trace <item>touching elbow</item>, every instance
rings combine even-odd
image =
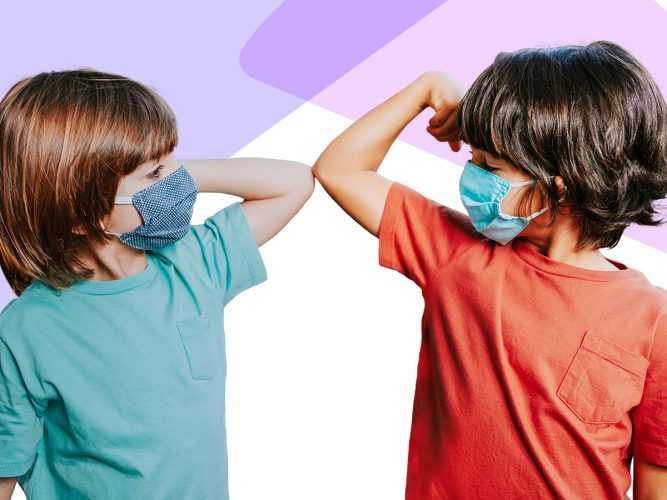
[[[299,162],[295,162],[295,169],[294,167],[295,179],[293,185],[293,191],[297,192],[305,201],[311,196],[314,190],[315,182],[311,166]]]
[[[328,168],[325,162],[318,160],[312,168],[312,174],[322,186],[326,188],[329,183],[331,179],[332,173],[332,169]]]
[[[305,179],[304,183],[305,187],[305,195],[306,199],[310,198],[314,191],[315,185],[315,180],[313,172],[311,166],[306,166],[305,175]]]

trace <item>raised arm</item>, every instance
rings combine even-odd
[[[324,188],[342,209],[369,232],[377,236],[386,197],[392,182],[378,174],[377,170],[392,144],[404,128],[424,109],[430,106],[436,111],[427,130],[440,141],[447,141],[455,152],[461,148],[456,128],[456,116],[462,92],[458,84],[442,72],[429,72],[422,75],[405,88],[366,114],[341,133],[323,152],[313,167],[313,173]]]
[[[291,220],[312,194],[314,186],[314,181],[310,166],[296,162],[261,158],[229,158],[209,160],[179,160],[191,174],[200,192],[215,192],[231,194],[243,198],[242,206],[258,246],[263,244],[274,236]]]

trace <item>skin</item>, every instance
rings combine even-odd
[[[634,466],[633,500],[667,500],[667,467],[640,460],[635,457]]]
[[[0,478],[0,500],[11,500],[12,494],[15,488],[16,483],[18,479],[14,477],[12,478]]]
[[[547,224],[549,216],[548,211],[535,218],[519,235],[527,241],[532,248],[553,260],[588,269],[615,271],[619,269],[603,257],[599,250],[577,250],[576,245],[578,230],[571,214],[571,207],[565,199],[558,207],[558,216],[551,226],[544,228],[536,224]],[[513,183],[531,179],[508,161],[495,157],[483,150],[471,147],[471,162],[480,167]],[[531,211],[527,213],[518,213],[519,201],[529,186],[513,187],[499,205],[504,214],[527,216],[538,211],[543,207],[539,203],[539,199],[536,195],[529,205]],[[561,196],[566,192],[561,176],[556,176],[553,180],[558,187]]]
[[[316,178],[339,206],[364,228],[377,237],[386,198],[392,182],[376,172],[392,144],[406,125],[429,106],[435,112],[426,130],[438,141],[447,142],[453,151],[459,151],[463,145],[456,128],[456,119],[463,90],[452,78],[441,72],[428,72],[353,123],[326,148],[312,168]],[[556,220],[549,227],[538,227],[535,223],[544,224],[548,221],[549,211],[536,217],[519,235],[536,251],[556,261],[591,270],[615,271],[619,270],[596,249],[576,250],[578,229],[566,199],[559,204]],[[635,477],[633,489],[635,500],[667,499],[667,468],[635,459]],[[491,156],[487,151],[471,148],[472,164],[488,169],[512,183],[530,179],[512,164]],[[517,213],[518,201],[525,187],[512,188],[501,204],[502,212],[512,215],[529,215]],[[562,195],[566,192],[562,177],[558,176],[553,179]],[[536,196],[531,207],[531,213],[541,210]]]
[[[310,167],[296,162],[257,158],[244,158],[201,160],[177,160],[171,153],[160,160],[142,165],[120,182],[116,195],[123,196],[131,195],[150,186],[183,165],[192,176],[200,192],[214,192],[231,194],[243,198],[242,207],[256,242],[260,246],[277,234],[294,216],[310,197],[314,188],[314,180]],[[93,255],[81,255],[81,259],[95,272],[93,280],[105,281],[124,278],[138,273],[146,269],[147,263],[145,252],[126,245],[113,236],[107,244],[97,246]],[[133,205],[115,205],[112,212],[101,221],[107,231],[119,233],[130,231],[143,223],[139,213]],[[18,480],[14,478],[0,478],[0,500],[10,500]]]
[[[121,180],[116,196],[129,196],[154,184],[183,165],[193,177],[199,192],[214,192],[231,194],[243,198],[241,205],[259,247],[278,233],[294,216],[312,194],[314,186],[314,180],[310,168],[297,162],[257,158],[238,158],[207,160],[177,160],[172,153],[157,162],[151,162],[140,166],[132,173]],[[115,237],[107,243],[96,248],[94,255],[81,254],[81,258],[95,273],[93,280],[113,280],[133,275],[145,269],[147,264],[145,252],[126,245]],[[101,221],[105,231],[120,233],[131,231],[143,223],[140,214],[133,205],[115,205],[111,213]]]

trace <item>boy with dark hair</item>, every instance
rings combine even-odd
[[[482,73],[463,97],[455,82],[442,73],[426,73],[353,124],[330,144],[314,165],[315,176],[337,203],[379,240],[379,263],[405,275],[421,288],[425,306],[409,452],[406,497],[411,500],[458,498],[622,498],[631,483],[630,464],[635,456],[635,499],[663,498],[667,487],[667,290],[652,286],[641,272],[604,257],[598,249],[616,245],[624,229],[631,223],[656,225],[654,202],[667,196],[667,114],[664,100],[649,74],[633,56],[614,43],[598,42],[589,45],[524,50],[502,55]],[[464,167],[459,186],[467,217],[375,172],[400,131],[427,106],[436,110],[427,131],[457,152],[463,140],[471,146],[471,158]]]

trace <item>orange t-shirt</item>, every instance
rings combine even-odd
[[[379,230],[379,265],[398,271],[420,286],[425,303],[409,450],[406,498],[411,500],[477,498],[622,498],[631,485],[630,464],[633,455],[667,467],[667,291],[651,285],[642,273],[613,261],[620,271],[591,271],[549,259],[518,238],[504,247],[487,239],[475,230],[467,216],[433,201],[395,181],[389,190]]]

